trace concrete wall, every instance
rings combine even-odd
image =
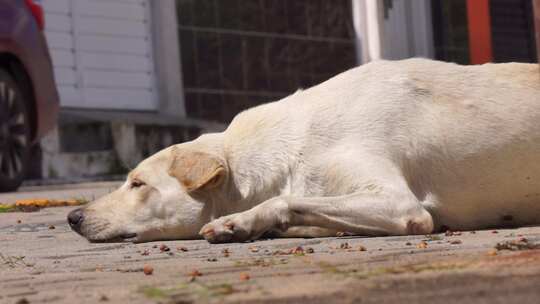
[[[220,131],[224,129],[224,125],[216,124],[209,124],[199,121],[184,121],[180,123],[172,121],[165,121],[161,123],[155,123],[157,116],[145,119],[137,118],[137,114],[125,114],[136,119],[132,119],[106,118],[101,120],[86,114],[84,116],[70,117],[64,113],[61,118],[61,122],[58,127],[41,141],[42,157],[41,170],[43,178],[57,178],[64,179],[84,177],[93,177],[117,175],[123,175],[136,166],[140,161],[158,151],[171,145],[195,139],[202,133]]]

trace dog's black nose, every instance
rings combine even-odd
[[[78,208],[78,209],[71,211],[68,215],[68,222],[71,228],[76,231],[80,232],[81,225],[84,220],[83,210],[82,208]]]

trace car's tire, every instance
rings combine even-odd
[[[20,186],[24,179],[28,169],[31,147],[31,122],[29,118],[28,105],[30,104],[21,91],[19,86],[11,75],[4,69],[0,67],[0,192],[14,191]]]

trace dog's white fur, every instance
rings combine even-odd
[[[444,227],[457,230],[540,224],[540,73],[538,65],[513,63],[464,66],[421,59],[411,59],[402,61],[378,61],[352,69],[308,90],[298,92],[282,100],[253,108],[237,115],[225,132],[205,135],[194,141],[167,148],[144,161],[132,172],[123,187],[86,207],[81,234],[91,240],[104,240],[136,232],[136,240],[197,238],[199,233],[211,242],[240,241],[257,238],[267,231],[288,231],[288,235],[320,236],[342,231],[360,235],[395,235],[431,233]]]

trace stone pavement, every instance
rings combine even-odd
[[[349,237],[306,239],[277,239],[238,244],[211,245],[202,240],[157,242],[140,244],[122,243],[91,244],[71,231],[65,221],[66,214],[74,207],[45,208],[33,213],[0,213],[0,303],[185,303],[200,302],[223,303],[450,303],[540,303],[540,249],[533,249],[540,241],[540,227],[464,232],[446,235],[365,238]],[[0,199],[6,201],[4,194]]]

